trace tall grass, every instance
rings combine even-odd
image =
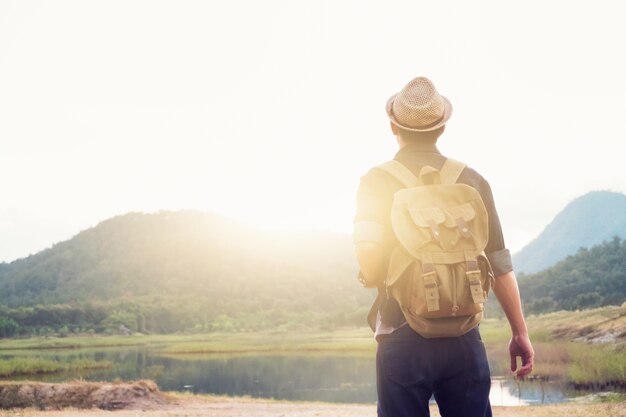
[[[618,307],[606,307],[591,310],[572,312],[558,312],[529,317],[527,321],[531,339],[535,350],[535,364],[533,376],[552,380],[559,380],[581,386],[591,386],[609,383],[624,386],[626,382],[626,343],[618,339],[615,343],[598,344],[583,342],[581,337],[608,334],[621,334],[626,326],[626,309]],[[506,319],[486,319],[480,326],[481,334],[487,348],[492,374],[503,376],[510,375],[510,360],[508,352],[508,342],[511,335]],[[574,339],[582,340],[574,342]]]
[[[194,355],[295,354],[318,355],[373,355],[376,347],[372,332],[366,328],[354,328],[330,332],[214,333],[193,334],[81,337],[16,340],[3,340],[0,346],[0,354],[19,358],[0,362],[0,376],[70,371],[63,361],[44,360],[45,350],[68,349],[82,349],[90,351],[132,346],[142,346],[163,355],[175,355],[179,358],[194,359]],[[605,308],[578,312],[560,312],[528,317],[528,326],[536,353],[534,375],[553,380],[561,380],[578,384],[590,384],[611,381],[620,381],[626,384],[626,345],[619,337],[615,342],[604,345],[571,341],[582,336],[607,333],[617,334],[626,327],[626,310],[618,307]],[[502,376],[510,375],[510,361],[508,351],[510,329],[506,320],[489,318],[483,321],[480,327],[481,334],[487,348],[493,375]],[[91,366],[88,362],[74,364],[84,370]],[[64,352],[57,351],[55,357],[62,357]],[[103,362],[93,366],[104,366]]]
[[[567,378],[576,384],[588,384],[626,382],[626,345],[609,346],[593,345],[570,344],[569,349],[572,359],[568,367]]]
[[[112,363],[108,361],[94,361],[85,359],[81,359],[66,363],[47,359],[27,357],[21,357],[8,360],[0,361],[0,377],[8,377],[30,375],[44,374],[66,372],[90,369],[100,369],[112,367]]]

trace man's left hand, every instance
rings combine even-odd
[[[515,373],[517,378],[523,379],[532,372],[534,363],[534,351],[528,335],[514,335],[509,344],[509,348],[511,363],[511,371]],[[522,362],[521,367],[517,370],[517,357],[520,357]]]

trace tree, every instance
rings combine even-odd
[[[16,334],[19,330],[19,326],[17,322],[10,318],[2,316],[0,316],[0,337],[10,337]]]

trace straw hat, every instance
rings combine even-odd
[[[398,93],[390,97],[387,102],[386,109],[392,123],[404,129],[412,131],[421,132],[432,131],[444,125],[450,117],[452,113],[452,106],[449,100],[439,94],[431,81],[424,77],[417,77],[412,80]]]

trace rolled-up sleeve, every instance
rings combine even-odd
[[[511,255],[509,250],[505,248],[497,251],[486,254],[494,273],[494,276],[497,277],[512,271],[513,269],[512,260]]]
[[[384,172],[372,168],[367,174],[362,177],[357,193],[356,213],[354,218],[353,233],[353,242],[356,244],[364,242],[372,242],[383,243],[387,241],[391,232],[389,215],[391,207],[393,195],[389,188]]]

